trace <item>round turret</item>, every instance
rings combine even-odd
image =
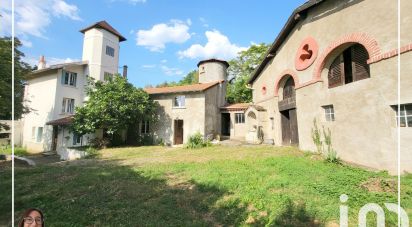
[[[224,80],[225,82],[227,79],[227,69],[229,66],[228,62],[222,60],[214,59],[210,59],[206,60],[202,60],[197,64],[199,73],[199,83],[208,83],[220,81]]]

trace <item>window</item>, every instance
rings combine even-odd
[[[64,85],[67,85],[76,87],[77,79],[77,73],[75,73],[67,71],[63,71],[61,83]]]
[[[185,96],[176,96],[174,99],[174,107],[185,107]]]
[[[396,111],[396,115],[397,123],[399,127],[412,127],[412,104],[401,104],[400,107],[400,112],[398,112],[398,107],[399,106],[395,105],[391,107]]]
[[[150,132],[149,129],[149,123],[148,121],[145,121],[141,122],[141,134],[146,134]]]
[[[35,138],[36,134],[35,136],[36,131],[36,127],[32,127],[32,132],[31,136],[32,140],[35,140]]]
[[[114,48],[110,47],[111,46],[106,46],[106,55],[108,55],[112,57],[114,57]]]
[[[75,133],[73,133],[73,145],[81,144],[82,140],[82,136]]]
[[[37,137],[36,142],[41,142],[43,133],[43,127],[38,127],[37,133]]]
[[[328,82],[329,88],[335,87],[350,83],[356,81],[368,78],[370,77],[369,65],[366,63],[369,58],[367,50],[360,44],[356,44],[344,50],[340,55],[338,55],[332,63],[329,69],[328,78]]]
[[[235,113],[235,123],[237,124],[241,124],[245,123],[245,117],[244,113]]]
[[[75,100],[73,99],[67,98],[63,98],[62,107],[62,113],[68,113],[73,114],[74,112],[74,104]]]
[[[328,106],[323,106],[323,107],[325,111],[325,117],[326,121],[335,121],[334,109],[333,105],[326,105]]]
[[[104,72],[104,81],[108,81],[113,79],[113,74],[112,73]]]

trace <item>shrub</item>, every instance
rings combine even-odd
[[[197,132],[189,137],[188,140],[187,145],[186,143],[186,148],[192,149],[206,147],[211,146],[211,142],[209,140],[205,140],[200,132]]]
[[[86,156],[84,157],[89,158],[95,158],[100,156],[100,152],[95,148],[91,147],[87,147],[89,148],[86,148],[85,153],[86,151]]]
[[[325,158],[327,162],[334,163],[340,163],[340,159],[338,158],[336,150],[333,149],[332,145],[331,132],[329,128],[328,128],[326,132],[324,126],[323,129],[324,142],[326,146],[326,150],[324,152]]]
[[[94,148],[100,149],[107,148],[107,147],[110,143],[110,140],[107,138],[95,138],[90,140],[90,145]]]
[[[154,144],[152,135],[148,134],[142,134],[144,135],[140,135],[138,139],[138,144],[142,146],[147,146],[152,145]]]
[[[314,124],[314,128],[312,128],[312,139],[315,145],[316,145],[318,155],[323,153],[323,145],[321,139],[321,133],[317,125],[316,119],[314,119],[313,124]]]

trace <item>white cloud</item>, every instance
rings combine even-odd
[[[146,47],[151,51],[162,51],[167,43],[183,43],[187,41],[191,36],[188,32],[191,21],[184,22],[177,20],[171,20],[168,24],[162,23],[154,25],[150,30],[140,30],[135,34],[137,35],[136,42],[137,45]]]
[[[209,25],[206,20],[205,18],[201,17],[199,19],[203,26],[204,27],[208,28],[209,26]]]
[[[65,58],[49,57],[45,56],[46,63],[47,67],[53,65],[65,63],[76,62],[80,61],[80,59],[70,58]],[[40,56],[36,57],[32,56],[27,56],[23,58],[23,61],[31,65],[31,66],[38,65],[39,60]]]
[[[154,64],[146,64],[148,65],[143,65],[140,67],[145,68],[153,68],[157,66]]]
[[[66,16],[73,20],[81,20],[81,19],[78,15],[78,7],[75,5],[70,5],[65,2],[66,1],[60,0],[55,0],[53,4],[53,14],[59,17],[62,16]]]
[[[183,70],[176,68],[170,68],[166,66],[162,65],[164,66],[161,66],[162,71],[167,75],[170,76],[179,76],[184,74]]]
[[[161,60],[161,63],[166,63],[167,61],[168,60],[165,59]]]
[[[79,10],[76,5],[69,4],[62,0],[15,0],[15,35],[21,39],[25,40],[24,44],[30,45],[29,36],[33,36],[37,37],[46,38],[45,36],[46,28],[50,25],[52,17],[67,17],[73,20],[82,20],[78,15]],[[11,1],[3,1],[0,5],[0,13],[2,16],[0,20],[0,35],[11,35],[11,9],[12,11]]]
[[[178,54],[180,58],[189,58],[193,59],[198,58],[205,59],[209,58],[230,59],[236,57],[239,52],[248,48],[244,47],[241,47],[235,44],[231,43],[227,36],[223,35],[217,29],[212,31],[206,31],[205,34],[207,38],[207,43],[203,46],[200,44],[195,44],[183,51],[179,51]]]

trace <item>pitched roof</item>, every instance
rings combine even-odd
[[[173,93],[192,92],[199,92],[204,91],[216,85],[225,82],[222,80],[218,81],[209,83],[205,83],[199,84],[201,83],[196,84],[179,86],[170,87],[152,88],[145,88],[144,90],[149,94],[168,94]]]
[[[233,111],[241,110],[245,110],[252,104],[246,103],[237,103],[233,104],[229,104],[225,106],[219,108],[222,110]]]
[[[66,117],[50,121],[45,124],[48,125],[54,125],[52,126],[59,125],[70,125],[73,121],[74,117],[73,116],[70,116]]]
[[[218,59],[212,58],[213,59],[209,59],[200,61],[199,62],[197,65],[198,68],[199,66],[199,65],[204,63],[211,62],[217,62],[222,63],[227,67],[229,67],[229,63],[226,61]]]
[[[327,0],[309,0],[294,10],[293,12],[280,32],[275,40],[272,44],[268,51],[266,52],[265,57],[259,65],[252,74],[247,84],[252,84],[257,79],[261,72],[269,61],[275,56],[277,51],[282,44],[298,22],[303,19],[309,9],[313,7],[317,6],[326,1]]]
[[[51,65],[48,67],[43,69],[35,70],[31,72],[27,75],[27,79],[30,79],[34,77],[34,75],[51,70],[55,70],[63,68],[69,66],[78,66],[87,65],[88,63],[88,61],[79,61],[77,62],[72,62],[59,64]]]
[[[122,41],[126,41],[126,38],[124,37],[115,29],[109,24],[105,21],[104,20],[95,23],[87,27],[80,30],[80,32],[84,33],[88,30],[92,29],[93,28],[101,28],[106,30],[119,37],[119,41],[122,42]]]

